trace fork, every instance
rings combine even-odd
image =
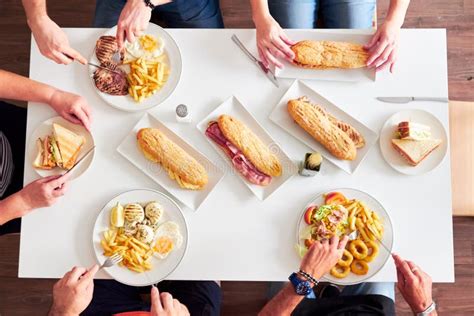
[[[369,226],[367,226],[367,227],[372,234],[377,240],[385,249],[388,253],[392,254],[392,253],[388,247],[381,241]],[[352,241],[358,238],[359,234],[360,233],[356,230],[354,231],[348,235],[349,241]]]
[[[101,265],[99,269],[106,268],[110,267],[122,261],[123,259],[122,255],[120,253],[116,253],[106,259],[104,263]]]

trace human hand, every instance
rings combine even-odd
[[[50,106],[59,114],[64,118],[69,121],[75,124],[83,125],[89,132],[91,128],[92,118],[92,112],[90,107],[86,99],[80,96],[70,93],[58,90],[56,90],[52,95],[49,102]]]
[[[349,237],[345,236],[340,240],[338,236],[334,236],[329,240],[323,240],[319,242],[317,241],[311,246],[301,262],[300,269],[311,275],[318,280],[334,266],[342,256]]]
[[[47,16],[39,16],[28,22],[36,42],[40,51],[43,55],[59,64],[63,64],[67,65],[76,60],[83,64],[87,64],[87,60],[77,51],[70,47],[67,36],[59,26]]]
[[[283,30],[275,20],[270,16],[255,19],[257,45],[260,58],[263,63],[267,68],[271,65],[281,68],[284,66],[278,59],[279,58],[285,59],[291,62],[295,57],[294,53],[290,48],[290,46],[296,44],[286,36]]]
[[[369,57],[367,61],[367,66],[370,68],[376,68],[376,71],[380,71],[390,66],[390,72],[393,73],[395,64],[398,56],[398,43],[400,27],[389,21],[386,21],[376,32],[368,43],[364,47],[369,53]]]
[[[22,216],[34,209],[53,205],[60,197],[64,195],[68,188],[68,174],[63,176],[51,176],[39,179],[28,184],[22,190],[18,192],[24,205],[23,209],[23,213],[18,216]]]
[[[404,260],[396,254],[392,254],[397,270],[397,286],[405,300],[409,305],[414,313],[419,313],[427,309],[433,301],[432,298],[432,282],[431,277],[414,264],[413,262]]]
[[[187,308],[176,299],[173,299],[172,295],[165,292],[160,294],[158,288],[152,285],[151,294],[151,312],[150,310],[152,316],[189,316],[190,314]]]
[[[152,10],[147,6],[143,0],[128,0],[121,13],[117,25],[117,30],[116,37],[119,48],[122,49],[125,40],[132,44],[135,40],[135,37],[139,36],[146,30],[151,17]],[[171,0],[154,0],[151,2],[155,5],[160,5],[171,2]]]
[[[53,303],[49,315],[52,316],[59,315],[63,316],[78,315],[87,308],[92,299],[94,285],[93,280],[95,275],[99,269],[99,265],[95,265],[88,269],[80,267],[75,267],[70,271],[65,274],[63,278],[56,283],[53,288]]]

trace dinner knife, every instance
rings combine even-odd
[[[243,51],[252,62],[256,64],[267,77],[276,87],[280,87],[277,79],[274,73],[268,68],[259,60],[254,56],[252,55],[235,34],[233,34],[231,38],[236,45]]]
[[[95,149],[95,145],[87,151],[84,155],[83,157],[82,157],[77,161],[76,162],[71,168],[72,169],[67,170],[62,176],[63,176],[69,173],[70,172],[82,161]]]
[[[448,102],[447,98],[427,97],[377,97],[376,99],[383,102],[392,103],[399,103],[399,104],[412,102],[413,101],[423,101],[444,102]]]
[[[106,70],[117,74],[122,76],[123,74],[120,72],[103,66],[99,65],[89,62],[88,61],[88,65],[98,68]]]

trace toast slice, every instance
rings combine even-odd
[[[84,137],[75,133],[64,127],[58,124],[54,123],[53,126],[53,130],[54,138],[56,141],[60,152],[61,158],[62,167],[68,170],[73,167],[76,161],[79,152],[85,142]]]
[[[392,139],[392,145],[394,148],[401,156],[405,158],[408,163],[413,166],[417,165],[422,161],[443,142],[439,139],[430,139],[418,141],[401,139]]]
[[[228,140],[242,152],[259,171],[267,175],[274,176],[280,176],[282,173],[282,166],[275,154],[271,152],[267,145],[264,144],[247,126],[237,119],[228,115],[221,115],[217,121],[220,129],[227,140]]]

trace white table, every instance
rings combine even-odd
[[[302,208],[316,194],[336,187],[353,187],[367,192],[379,200],[391,214],[395,229],[395,252],[414,261],[430,274],[435,282],[454,282],[450,158],[448,154],[441,165],[431,173],[417,177],[399,174],[384,162],[377,143],[354,175],[349,175],[329,163],[324,164],[323,175],[312,178],[294,177],[279,191],[263,202],[259,201],[236,176],[228,174],[196,213],[184,207],[184,213],[189,225],[189,248],[180,266],[169,278],[201,280],[283,280],[300,265],[295,251],[296,225]],[[95,262],[91,241],[92,227],[97,214],[106,202],[118,193],[135,188],[152,188],[165,191],[116,152],[117,146],[144,113],[125,113],[106,105],[95,92],[86,68],[78,64],[59,66],[41,56],[36,45],[32,40],[30,71],[31,78],[77,93],[87,98],[94,111],[93,133],[97,147],[94,163],[87,173],[72,183],[69,193],[52,207],[38,210],[25,217],[22,224],[19,277],[59,278],[74,265],[89,266]],[[170,128],[187,140],[221,167],[225,167],[225,163],[193,125],[178,125],[174,119],[174,108],[179,102],[192,106],[194,122],[198,121],[232,94],[238,97],[281,145],[292,159],[298,160],[308,148],[268,120],[268,114],[293,81],[283,79],[278,90],[237,48],[229,38],[234,32],[247,44],[256,36],[253,30],[228,30],[169,30],[182,50],[183,72],[178,88],[166,102],[152,110]],[[380,130],[385,120],[393,113],[406,108],[420,108],[428,110],[440,119],[448,129],[448,104],[423,102],[401,105],[379,103],[373,97],[384,95],[448,97],[447,76],[446,31],[440,30],[403,30],[401,34],[401,49],[396,74],[380,74],[376,83],[306,82],[312,87],[376,131]],[[71,45],[89,58],[96,40],[105,31],[100,29],[66,29]],[[29,104],[27,135],[43,121],[56,114],[45,105]],[[392,260],[370,281],[392,281],[396,279]],[[38,177],[27,160],[25,167],[25,184]],[[102,271],[99,278],[108,278]]]

